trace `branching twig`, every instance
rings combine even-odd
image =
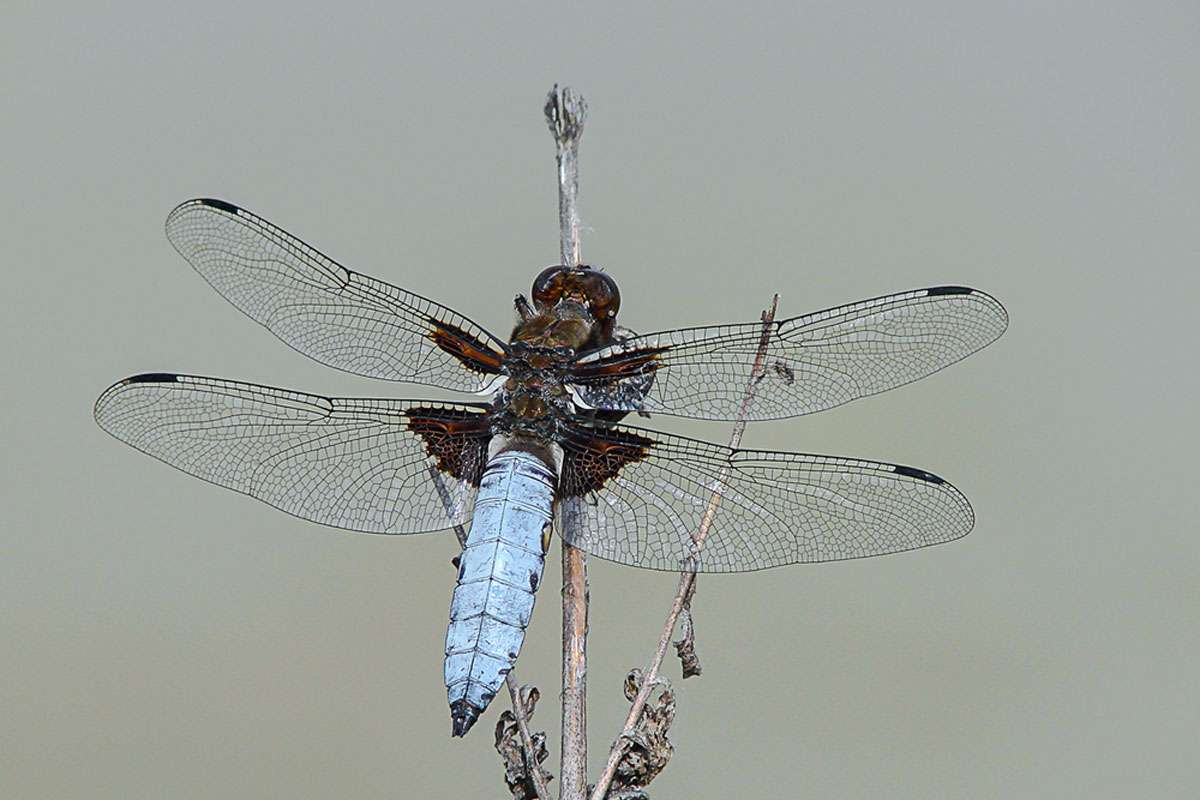
[[[448,515],[453,514],[453,502],[450,494],[445,485],[443,477],[434,466],[430,465],[427,470],[442,503]],[[467,532],[461,524],[454,524],[452,527],[461,549],[465,549],[467,541]]]
[[[657,648],[646,671],[642,684],[633,701],[622,732],[613,745],[605,768],[594,788],[590,800],[604,800],[615,773],[657,679],[660,668],[679,616],[688,602],[698,573],[685,569],[680,575],[677,591],[663,628]],[[758,382],[763,373],[766,353],[778,300],[775,294],[770,309],[762,313],[762,334],[747,388],[729,442],[730,449],[738,449],[746,427],[748,414]],[[722,469],[720,478],[693,539],[692,561],[698,557],[721,501],[729,469]]]
[[[627,737],[625,750],[606,795],[607,800],[647,800],[646,788],[668,764],[673,754],[673,747],[667,736],[675,716],[675,697],[669,681],[660,676],[654,682],[651,692],[658,690],[657,698],[648,700],[641,713],[636,731]],[[640,669],[635,668],[626,677],[624,692],[626,700],[633,702],[645,681]]]
[[[562,590],[563,616],[562,716],[560,795],[561,800],[583,800],[587,794],[586,703],[586,643],[588,620],[588,591],[585,554],[562,539],[563,586]],[[556,144],[559,188],[560,252],[563,266],[573,267],[580,265],[579,218],[577,204],[578,182],[578,146],[587,111],[583,98],[565,87],[560,91],[556,84],[549,94],[544,109],[546,119]]]
[[[549,794],[538,766],[537,753],[520,698],[518,686],[514,672],[510,670],[506,676],[506,684],[509,690],[513,716],[519,729],[527,764],[530,765],[530,776],[536,791],[538,800],[549,800]],[[429,472],[441,500],[448,513],[452,507],[451,497],[444,484],[442,476],[432,465]],[[467,532],[460,523],[452,526],[461,548],[465,548],[467,540]]]
[[[531,736],[527,724],[532,718],[539,695],[537,688],[528,686],[518,689],[510,672],[507,680],[512,700],[512,710],[501,713],[497,721],[495,732],[495,746],[505,764],[505,781],[515,800],[544,800],[549,797],[545,783],[553,777],[542,768],[541,763],[548,755],[545,744],[545,733],[539,733]]]
[[[534,787],[538,800],[549,800],[550,796],[537,757],[538,751],[528,726],[528,722],[521,699],[520,690],[514,672],[510,670],[506,677],[506,685],[509,691],[513,717],[516,722],[520,735],[529,777]]]

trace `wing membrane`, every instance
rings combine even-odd
[[[937,287],[890,295],[776,322],[769,338],[765,375],[759,384],[749,420],[777,419],[813,413],[915,381],[958,361],[997,339],[1007,327],[1008,317],[1002,305],[988,294],[964,287]],[[730,420],[737,416],[761,337],[762,323],[741,324],[681,329],[637,336],[582,356],[575,366],[572,390],[583,403],[596,409],[653,412],[703,419]]]
[[[413,382],[464,392],[478,391],[498,369],[505,345],[474,323],[440,304],[345,268],[293,236],[248,211],[218,200],[202,199],[182,203],[167,217],[166,233],[173,246],[220,294],[291,347],[322,363],[351,373],[388,380]]]
[[[974,523],[973,511],[965,497],[949,483],[923,470],[873,461],[796,453],[730,449],[720,445],[633,428],[575,429],[566,436],[558,528],[569,542],[594,555],[630,566],[677,571],[690,561],[694,536],[718,486],[723,486],[723,495],[696,563],[699,572],[742,572],[785,565],[867,557],[944,543],[967,535]]]
[[[417,401],[331,398],[218,379],[169,374],[147,374],[121,381],[104,392],[96,403],[95,416],[100,426],[114,437],[189,474],[248,495],[295,516],[318,523],[358,531],[397,534],[438,530],[469,521],[490,435],[485,412],[473,407]]]

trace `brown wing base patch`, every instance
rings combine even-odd
[[[474,486],[479,485],[486,462],[488,445],[491,434],[490,416],[485,412],[432,406],[411,408],[404,413],[408,419],[407,428],[423,439],[427,453],[437,461],[437,468],[443,473]]]
[[[564,432],[563,443],[564,459],[560,488],[562,496],[579,496],[599,490],[607,481],[615,476],[628,464],[643,460],[655,444],[655,440],[618,429],[599,430],[576,426]]]
[[[441,349],[458,359],[468,370],[485,374],[500,374],[504,356],[476,337],[454,325],[429,317],[428,321],[432,327],[427,337]]]

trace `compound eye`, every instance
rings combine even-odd
[[[614,280],[606,274],[598,271],[590,271],[585,283],[585,289],[593,316],[598,320],[615,317],[620,307],[620,293]]]
[[[552,266],[546,268],[536,277],[531,290],[531,297],[536,305],[543,310],[557,302],[562,295],[564,290],[565,277],[568,272],[567,268],[560,266]]]

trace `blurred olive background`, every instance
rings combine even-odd
[[[513,296],[558,255],[554,155],[540,105],[556,80],[581,89],[593,109],[582,144],[583,255],[620,281],[624,324],[639,330],[753,319],[778,291],[783,317],[903,289],[951,282],[985,288],[1008,305],[1012,328],[997,345],[921,383],[812,417],[751,426],[746,445],[883,459],[921,466],[951,478],[976,505],[976,532],[948,546],[885,558],[701,579],[695,607],[703,677],[679,683],[674,759],[652,788],[654,797],[1195,797],[1200,781],[1195,749],[1198,707],[1195,310],[1200,168],[1200,9],[1193,3],[928,3],[708,5],[394,4],[224,3],[12,4],[0,30],[4,272],[0,598],[0,789],[6,797],[506,797],[490,732],[506,701],[501,697],[467,740],[451,740],[440,663],[456,546],[451,534],[380,538],[321,529],[168,468],[108,438],[91,420],[91,402],[112,381],[136,372],[172,369],[342,395],[450,396],[343,375],[298,356],[219,297],[167,245],[161,223],[178,201],[214,195],[250,208],[356,269],[440,300],[507,335]],[[589,706],[593,775],[623,720],[622,676],[651,653],[676,579],[592,560]],[[559,623],[556,578],[543,592],[517,674],[544,692],[534,727],[549,729],[557,775]],[[722,441],[730,427],[657,417],[653,426]]]

